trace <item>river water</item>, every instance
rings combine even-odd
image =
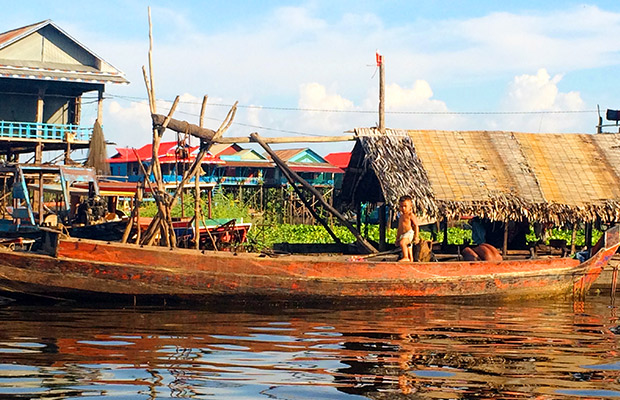
[[[421,398],[444,399],[499,398],[505,399],[620,398],[620,321],[607,296],[594,296],[577,303],[567,300],[551,300],[497,304],[445,304],[419,303],[395,306],[317,309],[271,307],[255,310],[245,307],[223,309],[150,307],[120,308],[83,308],[65,304],[46,306],[11,303],[0,306],[0,399],[152,399],[159,398],[244,399],[414,399]]]

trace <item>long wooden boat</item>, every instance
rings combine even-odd
[[[49,254],[0,250],[0,289],[15,294],[68,298],[125,300],[138,297],[201,301],[217,298],[235,297],[258,302],[266,299],[304,301],[333,301],[460,298],[515,298],[582,294],[587,291],[620,245],[620,235],[617,226],[606,231],[598,245],[600,250],[585,262],[570,258],[555,258],[503,261],[405,263],[363,260],[351,261],[339,256],[283,256],[275,258],[246,253],[213,252],[140,246],[62,237],[52,232],[46,247]]]

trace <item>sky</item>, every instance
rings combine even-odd
[[[595,133],[599,107],[604,118],[606,108],[620,109],[620,1],[509,1],[442,1],[438,0],[332,1],[191,1],[187,0],[146,2],[126,0],[57,3],[37,0],[18,3],[0,0],[3,11],[0,33],[47,19],[125,74],[130,85],[106,85],[103,122],[106,138],[122,147],[139,147],[151,141],[152,132],[141,66],[148,66],[148,9],[150,5],[153,28],[153,70],[158,113],[166,115],[176,95],[181,99],[174,117],[197,125],[203,96],[208,95],[205,126],[217,130],[234,101],[240,104],[235,119],[225,136],[247,136],[254,131],[263,136],[338,136],[357,127],[370,127],[378,125],[379,74],[375,62],[375,52],[383,54],[385,66],[386,127],[401,129],[471,130],[494,130],[542,133]],[[289,144],[284,147],[310,147],[322,155],[352,149],[352,142],[321,144]],[[85,105],[84,121],[93,120],[96,110]],[[163,140],[177,140],[169,130]]]

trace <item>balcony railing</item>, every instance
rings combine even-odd
[[[70,124],[59,124],[35,123],[8,121],[0,121],[0,138],[22,139],[31,140],[46,140],[69,141],[89,141],[93,128]]]
[[[200,178],[200,182],[213,183],[220,185],[225,185],[258,186],[262,184],[268,186],[288,185],[288,181],[284,178],[276,179],[269,179],[254,177],[223,177],[202,175]],[[334,179],[320,179],[307,179],[307,182],[314,186],[334,186]],[[162,176],[164,183],[168,184],[181,182],[182,178],[182,175],[166,174]],[[143,180],[142,175],[130,175],[125,177],[112,177],[112,179],[134,182]],[[195,178],[191,177],[187,182],[193,182]],[[150,179],[154,179],[152,175]]]

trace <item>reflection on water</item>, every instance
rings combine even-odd
[[[197,398],[344,399],[367,398],[377,399],[430,398],[438,399],[473,398],[539,399],[620,397],[620,332],[615,312],[606,298],[592,298],[580,304],[558,301],[495,305],[419,304],[400,307],[359,310],[277,309],[268,312],[216,312],[200,309],[83,309],[64,306],[43,307],[7,305],[0,308],[0,399],[58,399],[88,397],[112,399]]]

